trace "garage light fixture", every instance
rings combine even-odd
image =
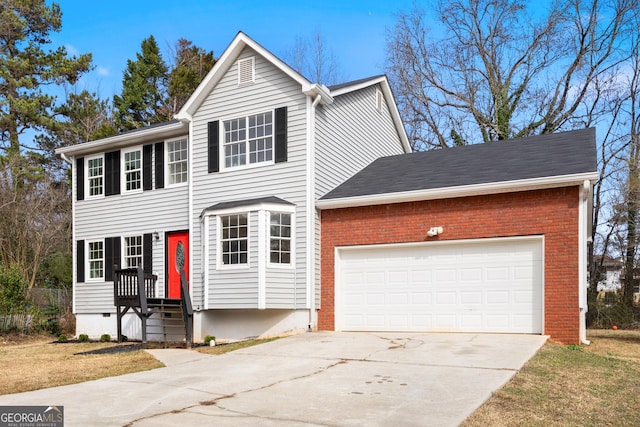
[[[439,226],[440,227],[432,227],[428,230],[427,235],[429,237],[433,237],[443,233],[443,227]]]

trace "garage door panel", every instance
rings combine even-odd
[[[448,331],[542,333],[542,239],[484,239],[460,243],[395,246],[342,250],[338,259],[336,290],[336,326],[341,330]]]

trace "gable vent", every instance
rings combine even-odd
[[[238,61],[238,85],[246,84],[254,82],[255,70],[255,62],[253,57]]]
[[[382,112],[383,108],[383,104],[384,100],[382,92],[380,90],[376,90],[376,109],[380,112]]]

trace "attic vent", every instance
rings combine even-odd
[[[254,82],[255,70],[255,64],[254,57],[251,57],[238,61],[238,85],[246,84]]]
[[[380,90],[376,90],[376,94],[375,98],[376,108],[378,111],[378,112],[382,112],[384,99],[383,96],[382,92]]]

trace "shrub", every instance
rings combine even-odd
[[[26,295],[27,285],[24,280],[20,269],[14,266],[8,266],[0,265],[0,314],[12,314],[25,312],[29,304]]]
[[[78,337],[78,341],[81,342],[88,342],[89,340],[89,336],[86,334],[80,334]]]
[[[111,340],[111,336],[108,334],[102,334],[100,338],[100,342],[110,342]]]
[[[66,334],[60,334],[58,337],[58,342],[63,343],[64,343],[68,342],[68,338]]]
[[[204,344],[206,345],[210,345],[211,341],[215,341],[215,336],[210,335],[206,335],[204,339]]]

